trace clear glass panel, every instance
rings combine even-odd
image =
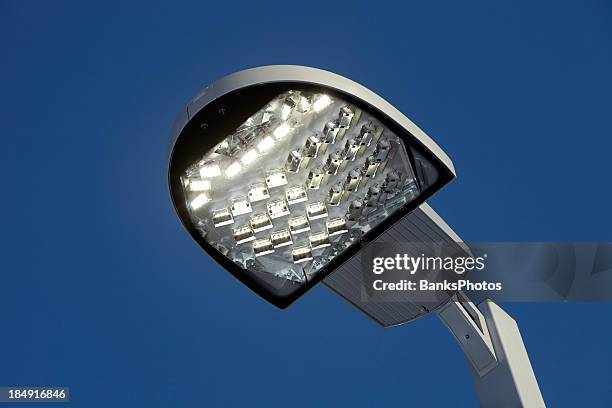
[[[184,172],[182,179],[191,220],[204,239],[239,266],[254,272],[272,274],[290,281],[303,282],[396,210],[420,194],[403,141],[372,115],[341,99],[324,94],[290,91],[278,95]]]

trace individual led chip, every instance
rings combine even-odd
[[[232,178],[236,176],[242,170],[242,166],[239,163],[235,162],[231,164],[225,169],[225,173],[228,178]]]
[[[211,201],[211,200],[210,196],[206,193],[201,193],[195,197],[189,204],[192,210],[196,210],[200,208],[207,203]]]
[[[266,176],[266,183],[268,188],[272,188],[288,184],[287,183],[287,179],[285,173],[282,169],[273,169],[268,172]]]
[[[274,137],[278,140],[282,139],[290,133],[292,129],[287,123],[283,123],[277,127],[273,132]]]
[[[268,215],[264,213],[258,213],[251,216],[250,221],[250,225],[254,232],[260,232],[272,228],[273,226],[272,222]]]
[[[272,253],[274,252],[274,248],[272,244],[272,241],[268,238],[264,238],[262,239],[254,240],[252,245],[254,254],[256,257],[261,256]]]
[[[321,141],[315,136],[312,136],[308,137],[302,150],[303,156],[311,158],[316,158],[320,147],[321,145]]]
[[[296,185],[289,188],[285,191],[285,195],[287,203],[291,205],[297,204],[308,200],[305,188],[301,186]]]
[[[348,213],[348,219],[351,221],[356,221],[361,217],[363,210],[363,202],[360,200],[354,200],[350,203]]]
[[[344,148],[342,152],[342,159],[350,161],[354,161],[360,148],[360,143],[354,139],[348,139],[345,144]]]
[[[294,101],[293,96],[288,96],[290,97],[286,97],[281,108],[281,116],[283,120],[287,120],[291,112],[295,107],[297,104],[295,100]]]
[[[303,157],[301,153],[297,151],[292,151],[288,156],[286,161],[285,168],[287,171],[295,173],[299,172],[301,164],[303,160]]]
[[[255,161],[259,156],[259,155],[256,150],[250,150],[242,156],[241,161],[244,165],[248,165]]]
[[[256,239],[254,232],[248,224],[244,226],[238,227],[233,229],[233,237],[237,244],[240,244],[252,241]]]
[[[360,131],[359,138],[359,142],[361,146],[364,146],[369,147],[373,139],[375,130],[371,125],[363,125]]]
[[[386,176],[385,181],[383,184],[383,189],[384,187],[385,192],[390,193],[394,192],[400,185],[401,180],[401,176],[399,172],[395,170],[391,170]]]
[[[331,206],[338,206],[340,203],[342,199],[344,193],[344,189],[341,183],[335,183],[331,188],[328,197],[328,204]]]
[[[184,184],[186,188],[193,192],[206,191],[210,191],[212,189],[210,180],[203,179],[199,178],[184,178]]]
[[[366,194],[366,206],[369,207],[376,207],[378,204],[380,200],[381,196],[381,189],[377,186],[379,185],[369,186],[367,193]]]
[[[325,169],[326,173],[332,175],[336,175],[342,163],[342,159],[339,153],[331,153],[328,157],[326,162],[325,165]]]
[[[274,144],[274,139],[270,137],[264,137],[257,145],[257,150],[259,150],[259,152],[263,154],[264,153],[272,148]]]
[[[212,220],[215,227],[218,227],[230,224],[234,222],[231,212],[228,208],[221,208],[223,209],[214,210],[213,213]]]
[[[250,202],[246,197],[243,196],[230,200],[230,211],[234,217],[246,214],[252,212],[252,208]]]
[[[310,225],[308,220],[306,216],[302,215],[296,217],[290,218],[288,221],[289,230],[293,235],[308,231],[310,230]]]
[[[292,237],[289,229],[285,229],[272,232],[270,237],[273,247],[277,248],[289,245],[293,243]]]
[[[327,208],[323,202],[315,202],[307,205],[306,208],[306,212],[307,216],[310,221],[326,217],[328,216]]]
[[[376,161],[375,156],[369,156],[364,164],[363,169],[362,171],[365,177],[370,178],[374,178],[380,165],[380,163]]]
[[[322,231],[320,232],[316,232],[310,235],[309,238],[310,246],[312,250],[313,250],[329,246],[331,245],[331,243],[329,239],[329,234],[328,236],[327,232]]]
[[[345,181],[344,187],[346,191],[354,192],[358,190],[362,177],[359,171],[354,169],[349,172]]]
[[[301,95],[299,99],[299,101],[297,105],[296,110],[301,113],[307,113],[310,109],[312,105],[313,99],[312,95]]]
[[[221,175],[221,170],[218,164],[214,163],[205,163],[199,170],[200,176],[203,178],[212,178]]]
[[[256,183],[251,185],[248,190],[248,198],[251,203],[267,199],[270,197],[268,189],[265,183]]]
[[[327,95],[320,95],[315,101],[312,106],[315,112],[319,112],[324,109],[332,103],[332,102],[331,98]]]
[[[340,217],[336,217],[338,218],[333,218],[327,221],[326,222],[326,228],[329,236],[339,235],[349,231],[348,230],[345,219]]]
[[[322,143],[327,144],[334,144],[340,130],[338,123],[334,121],[331,121],[326,123],[323,130],[322,139]]]
[[[349,128],[352,120],[354,116],[354,112],[347,106],[341,108],[339,115],[339,127],[342,128]]]
[[[271,219],[275,219],[290,214],[290,212],[287,203],[281,199],[271,200],[271,201],[267,203],[267,212]]]
[[[380,139],[382,140],[379,140],[376,146],[374,154],[375,160],[378,162],[382,162],[386,160],[387,160],[391,147],[391,146],[389,141],[385,139]]]
[[[315,168],[310,171],[307,177],[306,183],[305,183],[307,188],[310,189],[319,189],[320,186],[322,181],[325,174],[325,172],[318,168]]]
[[[306,246],[297,247],[293,248],[292,253],[293,262],[297,264],[297,263],[301,263],[309,261],[313,259],[312,251],[310,247],[311,246],[306,245]]]

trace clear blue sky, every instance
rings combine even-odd
[[[164,182],[169,129],[180,106],[208,83],[228,73],[258,65],[289,63],[320,67],[350,77],[384,96],[438,141],[454,161],[459,178],[433,198],[432,205],[466,241],[612,241],[612,116],[612,7],[610,1],[420,2],[249,2],[140,3],[0,1],[1,180],[0,289],[0,385],[65,385],[72,388],[72,407],[305,406],[477,406],[462,354],[441,323],[432,317],[384,331],[320,285],[283,313],[265,302],[211,262],[183,230],[173,212]],[[612,330],[609,326],[612,304],[586,304],[506,304],[506,309],[518,320],[545,398],[551,407],[612,407]]]

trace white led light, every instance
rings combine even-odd
[[[308,177],[307,175],[306,185],[308,189],[319,189],[320,186],[322,181],[325,174],[321,169],[317,168],[310,170]]]
[[[260,232],[269,229],[273,228],[272,222],[266,213],[258,213],[251,216],[250,221],[250,225],[254,232]]]
[[[304,156],[311,158],[316,158],[320,147],[321,143],[320,139],[315,136],[310,136],[306,141],[302,151]]]
[[[389,154],[391,147],[390,143],[386,139],[382,139],[377,143],[374,154],[376,162],[382,162],[386,160]]]
[[[246,197],[241,197],[230,200],[230,204],[231,202],[230,209],[234,217],[246,214],[252,212],[252,208],[250,203]]]
[[[328,216],[327,208],[324,203],[320,202],[314,202],[306,206],[306,211],[308,219],[312,221],[318,219],[323,218]]]
[[[256,183],[250,186],[248,190],[248,198],[251,203],[267,199],[270,197],[268,189],[265,183]]]
[[[322,232],[316,232],[310,235],[309,240],[311,249],[313,250],[329,246],[331,245],[329,238],[329,236],[326,232],[320,231]]]
[[[347,227],[345,219],[338,217],[326,221],[326,227],[328,235],[330,236],[339,235],[349,231]]]
[[[341,204],[342,198],[344,194],[344,189],[341,183],[338,182],[331,187],[328,198],[328,202],[330,206],[337,206]]]
[[[319,112],[331,104],[332,101],[330,97],[326,95],[322,95],[315,101],[313,105],[313,109],[317,112]]]
[[[250,226],[246,225],[247,226],[236,227],[238,228],[233,229],[233,236],[237,244],[240,244],[252,241],[256,238],[254,233]]]
[[[336,153],[331,153],[328,157],[325,165],[325,169],[326,173],[332,175],[336,175],[342,163],[342,159],[340,154]]]
[[[221,208],[223,209],[214,210],[212,219],[215,227],[218,227],[231,224],[234,222],[231,212],[228,208]]]
[[[199,171],[202,178],[211,178],[219,176],[221,174],[221,170],[219,166],[216,164],[205,164],[205,165],[201,167]]]
[[[340,129],[336,122],[332,121],[328,122],[327,122],[323,130],[323,143],[328,144],[333,144],[335,141]]]
[[[301,216],[293,217],[288,220],[289,229],[292,234],[298,234],[302,232],[310,231],[310,225],[308,220],[306,216],[300,215]]]
[[[369,156],[364,165],[362,171],[365,177],[370,178],[374,178],[376,175],[380,163],[377,162],[375,156]]]
[[[292,129],[287,123],[283,123],[277,127],[273,132],[274,137],[278,140],[282,139],[289,134]]]
[[[343,152],[342,152],[344,161],[345,160],[354,161],[359,151],[360,147],[360,146],[359,142],[354,139],[350,139],[346,141]]]
[[[296,263],[301,263],[309,261],[313,259],[312,252],[310,246],[300,246],[302,247],[297,247],[292,250],[292,254],[293,262]]]
[[[305,189],[301,186],[293,186],[285,191],[285,196],[287,201],[289,205],[294,205],[308,200],[308,198]]]
[[[287,183],[287,179],[285,174],[282,169],[273,169],[267,173],[266,178],[266,183],[268,188],[272,188],[288,184]]]
[[[289,245],[293,243],[292,237],[290,232],[287,228],[282,230],[271,232],[271,240],[274,248],[277,248]]]
[[[298,109],[301,113],[305,113],[309,111],[312,105],[311,97],[301,96],[298,105]]]
[[[362,177],[359,171],[355,169],[350,171],[346,178],[344,186],[345,190],[352,192],[354,192],[358,190]]]
[[[291,112],[292,108],[292,107],[285,103],[282,107],[281,110],[281,116],[283,120],[287,120]]]
[[[188,189],[193,192],[202,191],[210,191],[211,189],[211,183],[209,180],[201,179],[187,179],[186,182]]]
[[[363,125],[360,131],[359,137],[358,137],[360,145],[363,146],[369,147],[373,139],[375,130],[370,126],[368,125]]]
[[[242,156],[241,160],[244,165],[248,165],[256,160],[259,156],[259,155],[255,150],[251,150],[248,152],[243,156]]]
[[[278,200],[273,200],[267,203],[267,212],[271,219],[279,218],[290,214],[290,212],[287,203],[281,199],[276,199]]]
[[[257,257],[257,256],[261,256],[272,253],[274,252],[274,248],[272,244],[272,242],[269,238],[265,238],[263,239],[259,239],[253,242],[252,246],[253,246],[254,255]]]
[[[193,210],[196,210],[200,208],[211,200],[211,199],[208,194],[204,193],[202,193],[197,196],[191,201],[190,206]]]
[[[242,169],[242,168],[239,163],[235,162],[231,164],[225,169],[225,173],[228,178],[232,178],[238,174]]]
[[[267,151],[274,146],[274,140],[270,137],[266,137],[260,141],[257,146],[257,148],[261,154]]]
[[[339,127],[342,128],[349,128],[352,120],[354,116],[354,112],[347,106],[341,108],[339,115]]]
[[[292,151],[288,156],[285,166],[285,167],[287,171],[295,173],[299,172],[301,164],[303,160],[302,154],[300,152],[296,151]]]

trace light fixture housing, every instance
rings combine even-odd
[[[315,68],[279,65],[249,69],[225,77],[208,86],[182,109],[173,127],[168,172],[168,182],[173,205],[183,225],[200,247],[224,268],[257,293],[278,307],[285,308],[358,252],[364,244],[379,236],[424,202],[455,177],[454,167],[447,155],[426,134],[394,107],[370,90],[344,77]],[[207,187],[206,191],[193,192],[186,187],[193,183],[192,179]]]

